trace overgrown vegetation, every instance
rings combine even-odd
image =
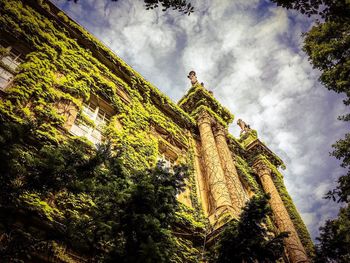
[[[189,240],[181,240],[173,234],[174,225],[186,221],[186,226],[195,229],[200,235],[204,226],[194,219],[189,220],[177,201],[175,196],[185,188],[184,180],[189,175],[185,167],[175,167],[173,173],[159,165],[154,168],[130,174],[121,161],[119,152],[111,151],[109,144],[101,145],[96,149],[77,139],[67,141],[58,146],[46,142],[39,145],[35,137],[35,127],[30,124],[20,125],[2,121],[0,132],[0,160],[3,164],[0,169],[0,202],[1,216],[0,220],[1,242],[0,256],[4,261],[27,260],[39,253],[43,255],[51,255],[59,252],[63,245],[94,261],[103,262],[169,262],[174,259],[178,262],[196,262],[200,254]],[[69,253],[63,253],[62,257],[70,258]],[[187,250],[182,247],[187,241]],[[189,261],[189,251],[193,258]]]
[[[226,127],[233,121],[234,117],[229,111],[229,110],[224,107],[216,100],[212,94],[198,83],[190,88],[186,95],[178,102],[178,105],[187,112],[194,118],[197,118],[199,114],[203,111],[207,111],[217,122]]]

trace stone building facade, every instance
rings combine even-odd
[[[209,242],[228,220],[239,217],[242,208],[253,195],[265,192],[271,195],[270,203],[273,211],[273,222],[278,231],[288,231],[291,235],[285,240],[286,250],[286,262],[309,262],[308,255],[312,249],[312,243],[305,227],[283,184],[283,177],[277,168],[283,167],[283,162],[258,138],[257,133],[241,120],[237,123],[241,129],[240,137],[236,138],[229,134],[228,127],[234,119],[232,114],[215,99],[213,93],[198,82],[194,70],[189,73],[191,87],[186,95],[176,104],[87,32],[48,1],[27,0],[0,1],[1,18],[0,23],[0,91],[1,101],[0,114],[17,121],[29,117],[45,116],[45,122],[38,121],[38,138],[46,138],[59,141],[68,136],[82,136],[93,144],[97,144],[110,137],[116,142],[123,140],[128,142],[129,153],[134,155],[134,162],[129,165],[136,169],[154,166],[157,160],[162,158],[169,167],[177,163],[186,163],[192,167],[193,177],[186,190],[177,198],[185,205],[205,215],[211,226],[205,239]]]

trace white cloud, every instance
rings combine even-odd
[[[60,5],[74,18],[105,43],[129,64],[177,102],[190,86],[186,77],[189,70],[196,70],[200,81],[204,82],[206,87],[213,90],[216,97],[239,118],[246,120],[253,128],[257,129],[261,139],[286,162],[285,183],[314,238],[317,234],[319,227],[327,217],[337,214],[337,205],[321,198],[323,194],[336,185],[334,181],[342,172],[337,161],[329,157],[330,145],[346,132],[345,124],[337,121],[336,117],[344,112],[341,99],[318,84],[319,72],[313,70],[301,48],[302,41],[301,32],[311,26],[305,17],[274,6],[263,0],[215,1],[193,1],[197,11],[189,17],[175,12],[146,11],[141,1],[122,0],[117,2],[90,0],[75,4],[54,0]],[[234,123],[229,129],[236,137],[239,133],[239,128]]]

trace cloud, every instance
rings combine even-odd
[[[94,0],[81,1],[77,4],[54,0],[56,4],[63,8],[67,13],[100,39],[128,63],[175,101],[181,98],[190,86],[186,77],[188,72],[194,69],[207,88],[211,89],[218,100],[235,114],[236,118],[242,118],[258,131],[260,138],[286,162],[287,169],[284,173],[286,185],[313,237],[317,236],[319,226],[329,217],[336,215],[338,208],[336,204],[322,198],[327,191],[335,186],[335,180],[342,172],[337,161],[328,154],[331,150],[331,144],[344,135],[348,128],[335,118],[346,111],[339,95],[331,93],[317,82],[319,73],[311,67],[306,56],[301,50],[302,40],[301,33],[310,27],[310,21],[302,15],[276,7],[266,0],[206,1],[193,1],[197,11],[189,17],[176,12],[146,11],[141,1],[121,0],[117,2]],[[239,128],[234,124],[229,127],[232,134],[239,136]]]

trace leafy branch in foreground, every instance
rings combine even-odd
[[[162,7],[162,11],[165,11],[169,9],[177,10],[182,13],[189,15],[194,12],[194,8],[190,2],[186,0],[143,0],[145,4],[146,10],[158,8]],[[76,3],[80,0],[67,0],[69,1],[73,1]],[[110,1],[116,2],[119,0],[112,0]]]
[[[66,251],[60,244],[94,261],[103,262],[170,262],[172,258],[182,253],[172,232],[179,206],[176,197],[185,187],[184,181],[188,174],[187,168],[181,166],[175,167],[173,173],[160,164],[154,168],[141,171],[126,171],[117,153],[112,151],[109,145],[101,145],[95,149],[79,139],[66,141],[56,146],[48,142],[37,142],[33,136],[36,125],[22,125],[1,121],[0,126],[0,160],[2,164],[0,169],[0,258],[6,261],[26,261],[36,255],[55,254],[61,257],[68,257],[68,255],[59,251]]]

